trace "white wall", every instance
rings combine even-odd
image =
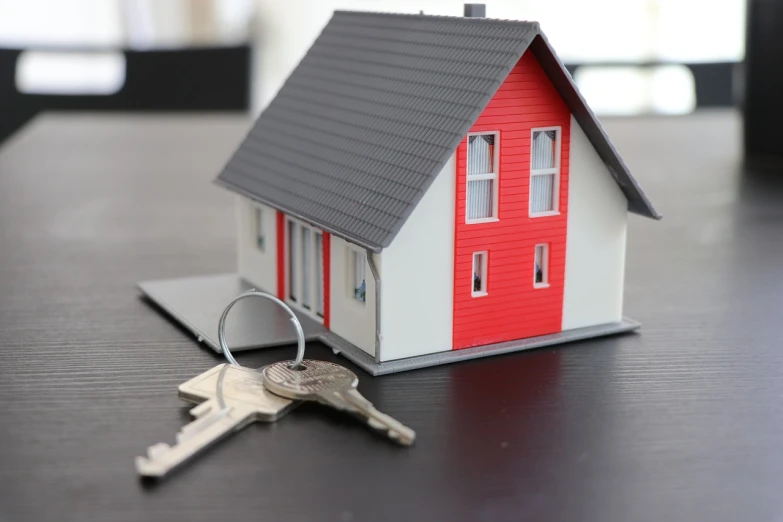
[[[352,265],[351,248],[364,252],[362,248],[351,245],[342,239],[331,235],[330,256],[330,330],[371,355],[375,356],[375,306],[376,302],[375,283],[368,262],[365,267],[365,281],[366,287],[365,302],[361,303],[355,300],[350,272]],[[380,271],[380,256],[375,255],[374,259],[377,267]]]
[[[240,275],[253,285],[264,290],[277,294],[277,270],[276,263],[277,249],[276,226],[276,212],[273,208],[253,202],[241,196],[236,197],[238,256],[238,268]],[[260,208],[263,213],[263,228],[265,236],[264,248],[263,252],[257,244],[255,208]]]
[[[0,0],[0,46],[36,47],[77,46],[108,46],[109,50],[127,45],[133,47],[180,47],[201,43],[215,44],[245,42],[248,38],[250,26],[256,11],[256,0],[67,0]]]
[[[381,288],[381,358],[385,361],[448,350],[452,349],[454,242],[456,174],[455,155],[452,156],[404,225],[390,247],[383,251],[383,268]]]
[[[355,248],[364,253],[362,248],[353,246],[340,238],[331,235],[330,256],[330,329],[335,333],[371,355],[375,355],[375,286],[368,263],[365,268],[366,280],[366,296],[364,305],[354,299],[349,273],[351,260],[349,248]],[[276,222],[277,218],[275,209],[252,201],[241,196],[236,196],[237,230],[239,271],[240,275],[253,285],[277,295],[277,235]],[[257,245],[255,208],[261,208],[263,213],[263,227],[266,238],[263,252]],[[377,254],[374,258],[380,271],[381,257]]]
[[[622,318],[622,304],[626,239],[627,201],[617,185],[576,121],[571,117],[571,138],[565,279],[563,318],[562,326],[564,330],[618,321]]]

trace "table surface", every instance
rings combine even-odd
[[[625,312],[644,324],[639,333],[374,378],[360,372],[360,390],[380,408],[418,431],[416,446],[402,449],[379,438],[351,419],[315,405],[304,406],[276,424],[250,426],[160,484],[139,481],[132,460],[153,442],[170,441],[188,419],[188,406],[177,398],[176,385],[222,361],[139,297],[137,281],[231,271],[236,263],[233,198],[210,182],[246,131],[250,120],[226,116],[47,115],[36,120],[0,150],[0,520],[115,521],[150,520],[401,521],[542,521],[783,520],[783,400],[783,327],[783,175],[778,182],[740,170],[739,117],[731,111],[682,117],[607,120],[607,130],[664,218],[659,222],[630,216]],[[242,365],[257,366],[294,355],[293,346],[237,355]],[[351,364],[314,343],[307,356]]]

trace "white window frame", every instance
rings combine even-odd
[[[485,132],[476,132],[468,133],[466,140],[466,164],[465,171],[466,175],[465,188],[466,193],[465,198],[465,224],[475,224],[493,222],[498,221],[499,170],[500,158],[500,131],[487,131]],[[469,176],[468,170],[469,160],[469,136],[495,135],[493,173]],[[492,184],[492,216],[486,218],[468,219],[469,181],[473,181],[488,180],[488,179],[495,180]]]
[[[368,291],[367,293],[368,283],[367,279],[369,268],[369,264],[367,258],[367,252],[359,247],[348,243],[346,250],[346,296],[352,305],[360,309],[366,308],[368,297]],[[354,255],[359,255],[364,257],[365,267],[365,301],[361,303],[355,296],[354,282],[356,278]]]
[[[529,189],[529,218],[541,217],[559,215],[560,189],[560,170],[561,156],[562,134],[562,127],[558,126],[532,128],[530,136],[530,162],[529,166],[530,170]],[[554,168],[533,170],[533,137],[535,132],[544,131],[552,131],[556,131],[556,140]],[[539,212],[533,212],[532,207],[532,183],[534,175],[547,175],[554,174],[553,193],[553,209],[549,211]]]
[[[472,262],[470,276],[470,281],[471,297],[482,297],[488,295],[487,289],[488,285],[487,275],[488,271],[488,251],[478,251],[472,253],[471,262]],[[481,278],[483,290],[478,291],[474,291],[473,286],[473,275],[475,271],[475,262],[476,256],[483,256],[483,263],[481,269]]]
[[[264,209],[259,206],[254,206],[254,211],[253,215],[254,221],[254,227],[253,227],[255,239],[255,244],[259,251],[264,252],[266,251],[266,234],[264,228],[265,217]]]
[[[549,271],[550,249],[549,244],[545,243],[541,244],[536,244],[534,247],[533,279],[533,288],[547,288],[550,286],[549,279]],[[543,247],[542,254],[542,260],[541,260],[543,280],[541,283],[536,282],[536,268],[535,270],[536,253],[539,247]]]
[[[318,271],[317,262],[316,234],[320,234],[322,243],[322,256],[323,254],[323,231],[290,216],[286,216],[284,230],[285,238],[284,245],[285,253],[284,258],[286,274],[285,283],[285,301],[298,311],[322,323],[324,319],[323,315],[317,312],[318,305],[317,278]],[[302,268],[301,270],[303,250],[301,246],[301,235],[303,229],[308,229],[310,233],[310,243],[311,261],[310,266],[305,268],[310,272],[309,300],[311,304],[310,308],[306,308],[303,303]],[[290,273],[292,264],[290,259],[291,245],[292,238],[295,242],[296,247],[295,252],[297,258],[293,262],[294,274]],[[290,282],[293,276],[297,293],[296,299],[291,299]],[[322,296],[324,300],[322,309],[326,309],[325,280],[323,286]],[[289,223],[294,223],[294,239],[289,234],[290,227]]]

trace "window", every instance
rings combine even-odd
[[[301,242],[301,283],[302,288],[301,297],[301,303],[305,309],[310,310],[312,306],[311,285],[311,276],[312,258],[311,229],[302,227],[299,235]]]
[[[323,258],[323,238],[321,233],[316,232],[315,236],[316,282],[316,314],[323,317],[324,313],[324,291],[323,284],[324,276],[323,271],[324,267]]]
[[[497,144],[500,136],[496,133],[468,135],[467,160],[467,185],[466,222],[478,222],[495,219],[497,214],[497,196],[496,198],[498,171]]]
[[[487,252],[478,252],[473,254],[472,283],[472,296],[476,297],[486,295],[487,281]]]
[[[349,258],[351,261],[351,277],[349,278],[350,284],[350,293],[357,302],[364,304],[366,300],[366,254],[349,247]]]
[[[544,288],[549,286],[548,272],[549,258],[549,248],[547,244],[540,244],[535,246],[534,273],[534,287],[539,288]]]
[[[288,300],[298,305],[312,315],[322,318],[324,313],[323,239],[322,232],[292,219],[288,219],[286,228],[287,258],[287,268]]]
[[[261,251],[265,251],[265,236],[263,224],[263,209],[257,207],[255,210],[255,233],[257,246]]]
[[[287,224],[288,254],[288,294],[290,299],[295,302],[298,301],[299,292],[297,283],[299,279],[297,258],[299,259],[298,243],[296,239],[299,228],[295,222],[289,220]]]
[[[560,144],[559,140],[560,128],[532,130],[531,151],[530,209],[530,215],[549,215],[558,211],[559,159]]]

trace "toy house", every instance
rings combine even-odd
[[[639,325],[622,314],[627,212],[659,218],[536,23],[487,19],[337,11],[215,180],[238,195],[239,275],[252,286],[276,293],[320,332],[313,335],[376,374],[632,330]]]

